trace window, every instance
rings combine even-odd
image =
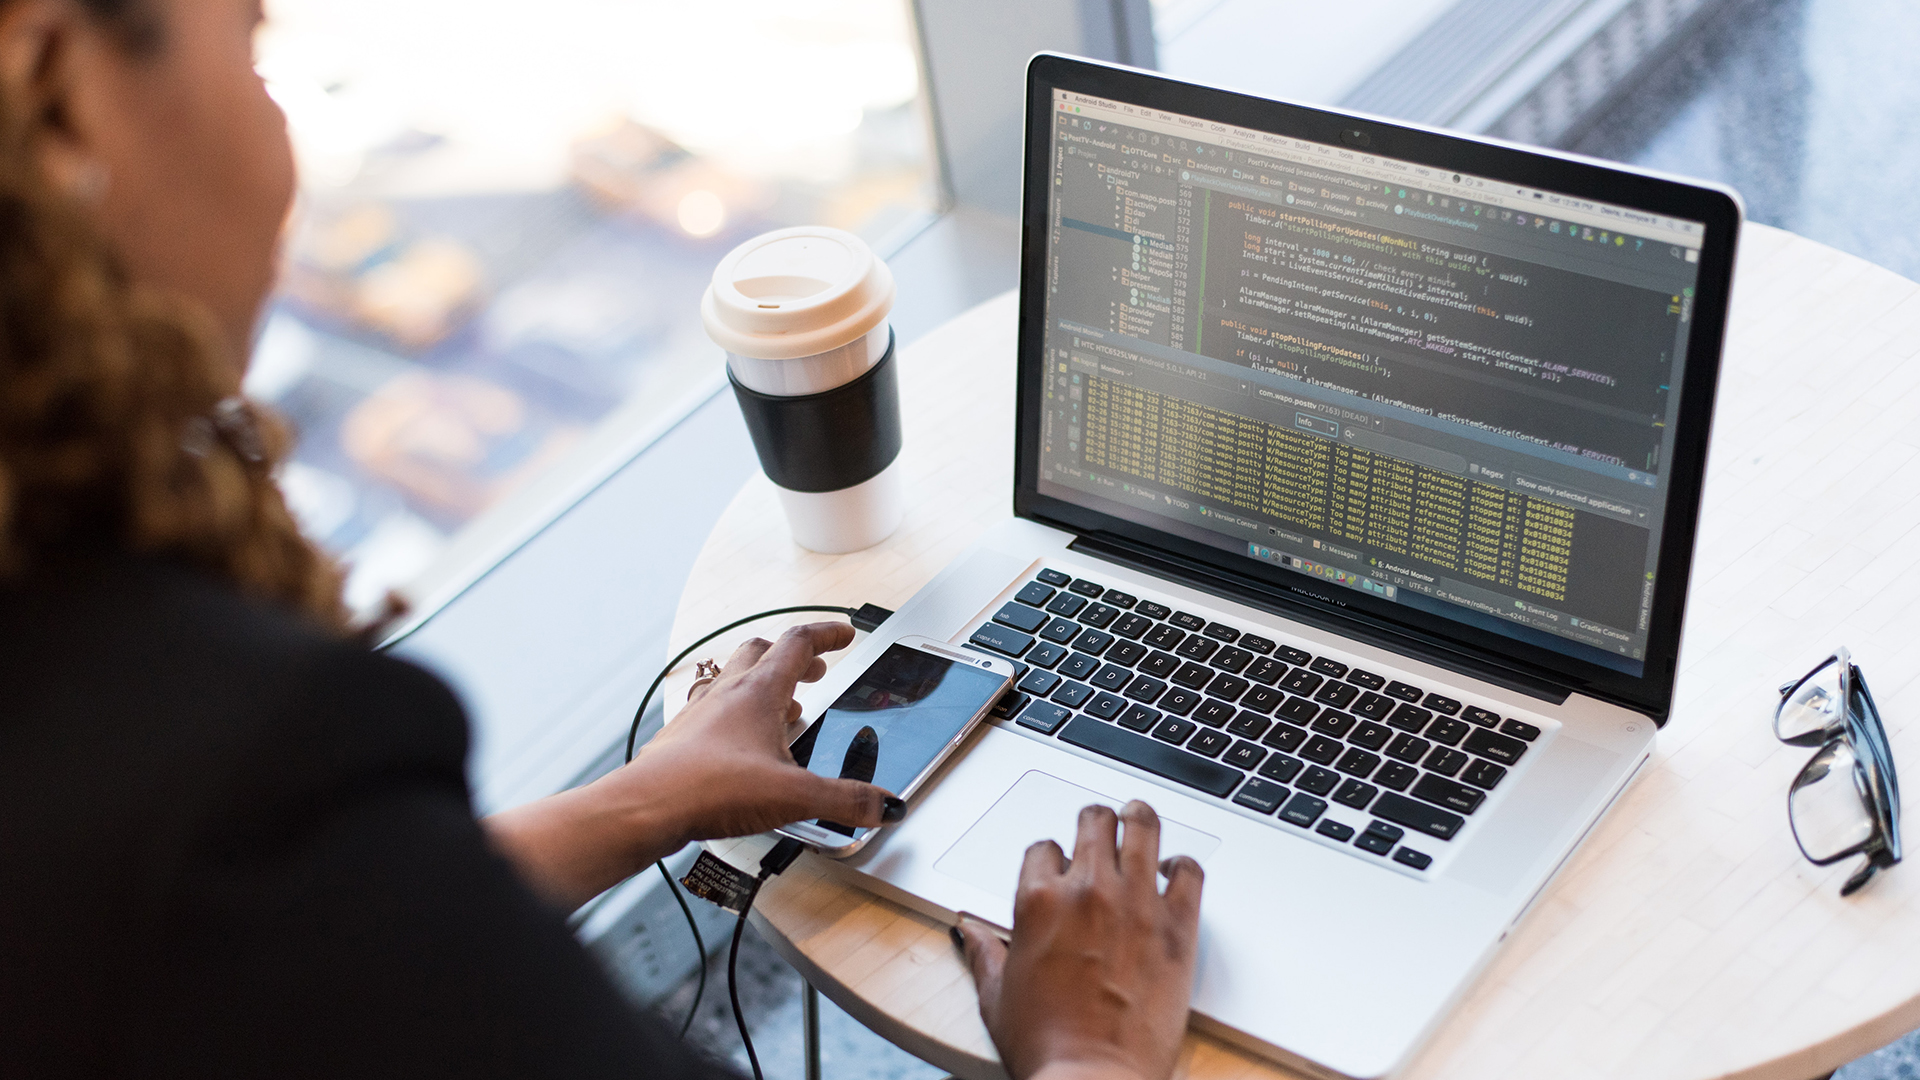
[[[349,602],[362,608],[427,569],[456,536],[532,481],[589,464],[596,434],[641,426],[715,384],[718,355],[699,328],[698,299],[718,258],[746,236],[783,225],[824,222],[877,239],[931,209],[934,185],[904,0],[703,0],[699,3],[630,0],[271,0],[258,65],[288,116],[303,182],[287,241],[282,285],[263,326],[247,389],[285,413],[300,433],[283,485],[308,533],[350,563]]]

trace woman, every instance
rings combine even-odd
[[[813,777],[784,751],[796,683],[822,676],[822,654],[849,644],[849,628],[820,624],[742,647],[712,684],[629,766],[587,787],[475,822],[463,778],[466,724],[449,691],[423,672],[355,645],[346,634],[337,572],[300,537],[270,477],[285,438],[237,397],[252,326],[273,278],[275,246],[294,183],[283,120],[251,69],[260,0],[0,0],[0,643],[0,1058],[8,1075],[695,1076],[713,1072],[648,1019],[631,1015],[564,928],[562,913],[685,843],[821,816],[869,826],[899,819],[906,807],[871,785]],[[1173,1069],[1191,983],[1201,873],[1188,859],[1169,862],[1164,896],[1156,884],[1157,819],[1133,803],[1122,842],[1111,810],[1087,810],[1071,865],[1052,843],[1028,852],[1010,947],[977,923],[957,930],[979,984],[984,1018],[1014,1077],[1162,1079]]]

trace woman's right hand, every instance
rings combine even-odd
[[[1004,944],[989,926],[963,916],[957,930],[978,987],[983,1019],[1013,1080],[1112,1080],[1166,1080],[1172,1073],[1186,1027],[1195,963],[1203,872],[1192,859],[1182,856],[1166,861],[1168,884],[1163,896],[1158,887],[1160,825],[1155,811],[1144,802],[1133,801],[1118,815],[1103,805],[1082,809],[1071,864],[1056,843],[1047,840],[1027,850],[1016,898],[1012,942]],[[1116,838],[1122,820],[1126,825],[1123,841]]]

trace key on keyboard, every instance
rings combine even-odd
[[[1050,702],[1042,701],[1033,701],[1020,715],[1017,723],[1046,734],[1052,734],[1072,716],[1071,711]]]
[[[1028,663],[1041,668],[1051,668],[1068,654],[1068,650],[1061,646],[1050,642],[1042,642],[1035,645],[1025,658]]]
[[[1152,704],[1160,698],[1167,688],[1166,683],[1146,675],[1138,675],[1133,678],[1122,692],[1124,696],[1143,703]]]
[[[1175,612],[1166,620],[1186,631],[1197,633],[1205,629],[1207,621],[1199,616],[1184,612]]]
[[[1050,601],[1055,594],[1055,590],[1044,583],[1036,581],[1028,584],[1016,594],[1015,599],[1023,603],[1036,607],[1041,607]]]
[[[1017,684],[1017,688],[1024,692],[1045,697],[1062,681],[1061,676],[1056,673],[1035,667]]]
[[[1272,814],[1289,795],[1285,787],[1255,778],[1249,780],[1233,800],[1238,804],[1257,811],[1262,814]]]
[[[974,643],[1012,657],[1018,657],[1034,644],[1033,636],[1000,625],[989,623],[976,630],[970,639]]]
[[[1069,679],[1085,679],[1101,667],[1099,659],[1083,653],[1073,652],[1059,666],[1058,671]]]
[[[1029,634],[1036,632],[1049,621],[1043,612],[1021,604],[1009,602],[994,615],[993,620],[998,623],[1009,626]]]
[[[1061,593],[1053,601],[1046,605],[1045,610],[1059,616],[1066,618],[1071,618],[1078,614],[1088,603],[1085,598],[1071,593]]]
[[[1205,757],[1218,757],[1234,742],[1231,737],[1220,732],[1208,729],[1202,729],[1184,744],[1188,750]],[[1188,729],[1193,726],[1187,723]]]
[[[1193,710],[1203,700],[1199,695],[1191,691],[1179,688],[1173,688],[1163,695],[1158,706],[1167,712],[1179,715],[1185,715]]]
[[[1071,682],[1066,682],[1053,693],[1052,699],[1070,708],[1079,708],[1093,693],[1092,688],[1081,683]]]
[[[1064,644],[1072,640],[1080,631],[1079,625],[1065,618],[1054,618],[1040,633],[1041,637],[1051,642],[1059,644]]]
[[[1237,736],[1250,740],[1257,739],[1267,731],[1273,722],[1255,713],[1241,711],[1228,726],[1228,731]]]
[[[1208,661],[1220,647],[1219,643],[1205,637],[1190,636],[1175,650],[1176,654],[1187,659],[1202,662]]]
[[[1233,707],[1216,700],[1206,699],[1192,713],[1192,718],[1198,722],[1210,727],[1221,728],[1231,721],[1235,715]]]
[[[1252,769],[1258,766],[1267,755],[1267,751],[1250,742],[1237,742],[1223,755],[1222,760],[1240,769]]]
[[[1304,767],[1304,763],[1288,755],[1276,752],[1257,768],[1259,775],[1281,783],[1291,783]]]
[[[1372,808],[1372,812],[1377,816],[1442,839],[1451,839],[1465,822],[1464,817],[1393,792],[1386,792],[1381,795]]]
[[[1082,631],[1073,643],[1073,647],[1089,653],[1097,655],[1105,651],[1115,640],[1114,636],[1105,632],[1089,628]]]
[[[1154,737],[1179,747],[1194,733],[1194,724],[1190,721],[1176,721],[1171,716],[1154,727]]]

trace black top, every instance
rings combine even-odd
[[[563,924],[487,846],[472,813],[463,769],[468,735],[462,710],[446,687],[418,668],[327,637],[291,614],[246,600],[204,577],[160,563],[123,560],[0,592],[0,1060],[10,1076],[537,1077],[712,1077],[723,1073],[690,1053],[657,1021],[631,1011]]]

